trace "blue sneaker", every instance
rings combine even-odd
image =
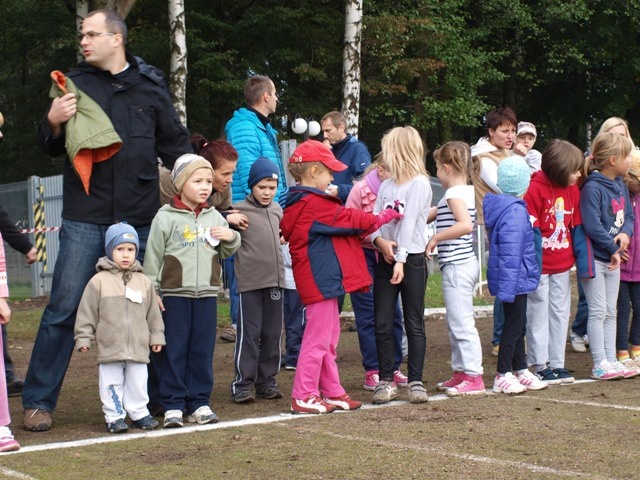
[[[550,385],[556,385],[562,383],[562,380],[558,378],[552,369],[548,367],[540,370],[536,372],[536,374],[540,380]]]
[[[129,427],[128,426],[125,422],[123,418],[120,418],[110,423],[106,423],[105,427],[107,432],[112,433],[123,433],[127,432]]]
[[[567,369],[563,368],[554,368],[552,371],[560,381],[560,383],[572,383],[576,380],[575,379]]]
[[[150,414],[140,419],[131,422],[132,427],[137,428],[144,430],[152,430],[156,428],[159,424]]]

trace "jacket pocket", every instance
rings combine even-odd
[[[154,138],[155,134],[155,113],[153,107],[145,105],[128,105],[129,136],[135,138]]]
[[[182,287],[182,278],[183,274],[182,270],[182,266],[179,260],[173,256],[169,255],[164,257],[164,263],[162,271],[161,286],[162,289],[174,289]]]

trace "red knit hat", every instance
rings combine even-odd
[[[295,149],[288,163],[316,162],[322,162],[330,171],[339,172],[346,170],[347,166],[335,158],[335,157],[329,148],[319,141],[313,140],[306,140]]]

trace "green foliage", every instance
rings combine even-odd
[[[577,0],[569,2],[554,0],[473,2],[469,0],[401,0],[397,2],[365,0],[363,6],[360,136],[376,154],[382,134],[394,125],[413,124],[423,133],[431,149],[453,138],[474,142],[483,133],[482,117],[491,107],[511,105],[521,118],[538,124],[540,150],[551,137],[567,138],[584,148],[587,124],[595,131],[606,117],[616,115],[629,119],[633,136],[640,121],[640,91],[636,87],[640,74],[640,0]],[[242,88],[247,76],[258,73],[274,78],[281,103],[273,122],[284,138],[292,136],[286,121],[298,114],[319,119],[325,112],[341,108],[342,84],[342,48],[344,36],[344,3],[327,0],[285,0],[255,1],[191,0],[185,4],[188,51],[187,110],[189,130],[214,138],[223,135],[224,126],[234,110],[244,103]],[[3,129],[1,182],[24,180],[28,175],[49,175],[61,172],[62,159],[50,160],[40,151],[35,132],[48,103],[49,72],[55,69],[66,71],[76,64],[77,48],[74,4],[73,0],[0,0],[0,43],[4,55],[0,67],[0,109],[7,119]],[[138,0],[128,18],[130,51],[168,73],[170,44],[167,6],[152,0]]]

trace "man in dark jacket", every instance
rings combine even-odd
[[[346,118],[339,112],[333,111],[328,113],[322,118],[321,123],[324,138],[330,143],[332,151],[335,157],[348,167],[345,171],[334,173],[334,184],[328,188],[327,193],[334,195],[341,199],[344,204],[355,182],[363,174],[365,170],[371,163],[371,156],[365,144],[346,132]]]
[[[25,430],[45,431],[51,428],[51,414],[56,406],[60,390],[73,350],[76,311],[85,286],[94,273],[97,260],[104,255],[104,239],[107,228],[115,222],[126,221],[137,229],[140,242],[138,258],[143,259],[150,224],[159,206],[159,193],[157,160],[158,156],[167,168],[172,168],[176,158],[182,154],[192,152],[188,131],[180,122],[171,101],[167,86],[160,71],[125,52],[127,27],[116,12],[96,9],[83,20],[80,44],[85,61],[67,75],[79,90],[90,96],[107,114],[122,141],[121,149],[111,157],[93,165],[87,196],[81,181],[68,161],[64,168],[64,191],[60,248],[54,271],[50,301],[43,314],[26,377],[23,396]],[[65,124],[77,111],[77,98],[70,93],[53,100],[46,117],[40,126],[39,136],[44,149],[50,156],[65,154]]]

